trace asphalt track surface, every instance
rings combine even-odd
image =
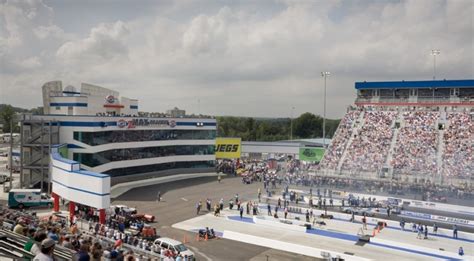
[[[304,256],[225,239],[216,239],[205,241],[197,241],[195,234],[172,228],[171,225],[192,218],[196,216],[196,203],[201,199],[203,206],[202,214],[207,214],[205,202],[207,198],[212,199],[212,206],[223,197],[226,208],[230,199],[237,193],[242,201],[254,200],[257,196],[258,187],[263,187],[263,183],[256,183],[245,185],[241,183],[241,178],[224,178],[219,184],[216,178],[199,178],[149,186],[133,189],[113,200],[112,204],[124,204],[131,207],[136,207],[140,212],[155,215],[158,222],[154,223],[162,237],[169,237],[183,242],[186,236],[187,245],[196,255],[197,260],[250,260],[254,261],[279,260],[317,260],[317,259]],[[160,191],[162,199],[159,203],[157,198],[158,191]]]

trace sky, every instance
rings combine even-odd
[[[41,87],[47,81],[62,80],[63,86],[72,85],[79,89],[82,82],[94,84],[119,91],[123,96],[139,99],[140,110],[162,112],[176,106],[190,113],[262,117],[291,117],[307,112],[323,115],[324,81],[320,71],[332,72],[327,79],[327,117],[340,118],[355,99],[354,82],[362,81],[430,80],[433,76],[433,63],[432,48],[442,51],[436,58],[436,79],[474,79],[474,31],[473,27],[474,2],[470,0],[350,1],[228,0],[203,1],[93,0],[74,1],[70,0],[16,1],[0,0],[0,102],[26,108],[42,106]]]

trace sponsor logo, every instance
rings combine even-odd
[[[124,127],[128,126],[128,122],[122,119],[117,122],[117,126],[120,128],[124,128]]]
[[[174,127],[176,126],[176,121],[174,120],[170,120],[168,124],[169,124],[169,126],[173,128]]]
[[[217,145],[216,146],[216,152],[237,152],[239,148],[239,145],[237,144],[219,144]]]
[[[115,101],[115,97],[113,95],[109,95],[105,97],[107,98],[105,99],[108,104],[113,104]]]
[[[216,138],[215,152],[216,158],[225,159],[236,159],[240,158],[241,154],[241,142],[240,138]]]

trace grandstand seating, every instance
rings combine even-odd
[[[320,169],[327,170],[353,172],[378,172],[385,168],[393,169],[393,173],[413,175],[417,174],[461,178],[470,178],[474,176],[474,124],[472,112],[465,110],[441,112],[433,109],[408,107],[398,108],[367,107],[363,109],[360,107],[348,112],[342,120],[338,129],[320,164]],[[362,120],[354,124],[362,113]]]
[[[443,158],[443,174],[447,176],[461,176],[465,177],[472,176],[474,172],[474,123],[469,112],[452,112],[447,115],[448,125],[444,134],[444,142],[445,144]]]

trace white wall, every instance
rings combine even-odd
[[[50,169],[52,180],[52,191],[61,197],[74,202],[99,209],[108,209],[110,205],[110,176],[102,174],[78,170],[79,164],[67,159],[62,159],[57,152],[57,148],[53,148],[50,159]]]

